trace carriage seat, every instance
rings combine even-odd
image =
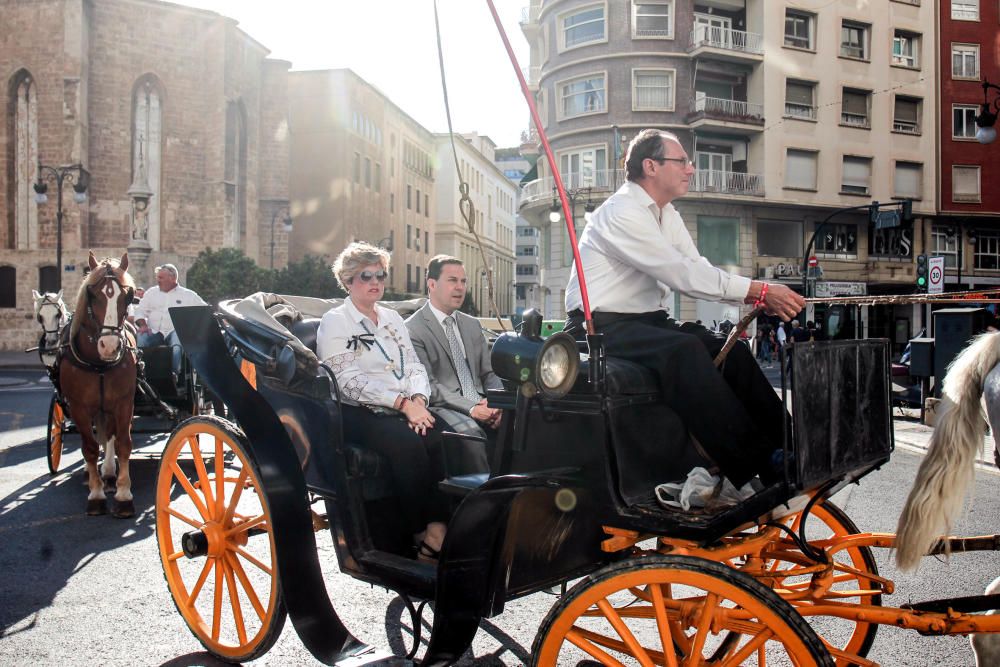
[[[314,353],[317,351],[317,337],[318,329],[321,319],[319,318],[306,318],[292,324],[289,330],[302,344]]]

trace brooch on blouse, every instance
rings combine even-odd
[[[355,335],[348,339],[346,346],[348,350],[360,350],[360,346],[364,346],[366,351],[371,349],[373,344],[376,342],[374,334],[370,333]]]

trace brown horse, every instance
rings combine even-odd
[[[98,263],[91,251],[89,258],[90,273],[80,288],[71,325],[63,331],[64,346],[59,363],[60,391],[68,405],[69,415],[77,426],[83,442],[82,449],[88,475],[89,493],[86,512],[89,516],[107,513],[106,493],[115,493],[114,516],[122,518],[134,515],[129,468],[129,459],[132,448],[131,428],[137,377],[135,334],[124,321],[135,290],[134,283],[127,272],[128,257],[126,252],[119,261],[107,258]],[[106,453],[98,475],[97,462],[102,444]],[[119,462],[115,489],[115,456]]]

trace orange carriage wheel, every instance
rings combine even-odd
[[[62,406],[54,395],[50,403],[48,416],[47,437],[47,461],[50,474],[55,475],[59,469],[63,447],[63,441],[67,428],[67,420]]]
[[[880,593],[861,593],[880,589],[878,583],[862,575],[869,574],[878,577],[878,567],[871,549],[867,545],[844,549],[833,553],[834,569],[832,584],[824,597],[837,602],[881,606],[882,598]],[[811,623],[818,633],[834,650],[838,667],[848,667],[853,664],[849,656],[865,657],[873,644],[878,627],[876,623],[826,616],[810,617]],[[812,565],[811,559],[806,558],[790,540],[783,543],[783,547],[769,552],[775,558],[764,565],[765,581],[794,595],[808,590],[812,584],[812,574],[768,579],[766,573],[781,572],[785,574]],[[848,515],[831,501],[825,500],[813,506],[807,520],[805,537],[811,542],[847,536],[861,532]],[[786,518],[786,522],[797,535],[800,531],[802,515],[798,513]],[[793,601],[793,606],[801,606],[800,612],[809,617],[807,607],[814,601],[809,600],[801,602]],[[795,561],[782,559],[783,551]],[[836,649],[847,655],[836,656]]]
[[[799,667],[816,666],[832,667],[834,663],[817,635],[795,609],[758,581],[723,564],[693,557],[654,555],[627,560],[602,569],[579,582],[549,611],[532,646],[533,665],[545,667],[595,664],[683,667],[791,664]]]
[[[266,653],[282,631],[286,615],[278,578],[270,510],[260,487],[258,474],[247,450],[245,436],[233,425],[217,417],[204,416],[187,419],[173,431],[165,447],[159,467],[156,492],[156,532],[165,579],[177,608],[191,631],[209,652],[227,661],[240,662],[254,659]]]

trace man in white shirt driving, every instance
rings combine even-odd
[[[165,344],[173,346],[172,369],[175,374],[179,374],[181,363],[181,346],[168,310],[172,307],[200,305],[206,304],[197,293],[178,284],[178,272],[176,266],[168,263],[155,268],[157,285],[148,289],[135,307],[134,318],[138,333],[138,347],[146,347]]]
[[[689,430],[737,488],[759,473],[773,480],[772,453],[781,447],[787,422],[785,410],[746,347],[737,344],[730,353],[721,374],[711,362],[725,341],[696,323],[679,323],[666,315],[674,289],[694,298],[738,304],[762,303],[769,313],[789,320],[804,307],[804,299],[785,285],[765,283],[722,271],[701,256],[672,201],[686,193],[695,169],[679,139],[671,133],[647,128],[631,141],[626,156],[626,183],[597,209],[580,237],[579,246],[595,327],[605,338],[608,354],[647,366],[657,374],[665,401],[683,418]],[[566,292],[567,330],[579,336],[583,327],[582,300],[574,265]]]

